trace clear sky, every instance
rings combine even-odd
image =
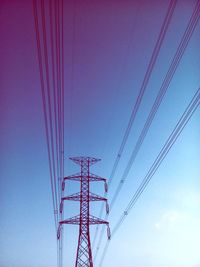
[[[116,0],[76,1],[75,33],[73,43],[73,2],[65,0],[64,5],[65,92],[65,176],[80,170],[67,157],[85,155],[103,159],[91,171],[103,177],[109,177],[132,110],[165,15],[169,1],[148,0]],[[56,240],[54,224],[43,114],[32,6],[32,0],[0,0],[0,49],[1,53],[0,64],[0,118],[1,122],[0,141],[0,207],[1,211],[0,230],[0,267],[56,267]],[[199,110],[197,110],[155,175],[143,194],[111,241],[103,266],[113,267],[200,267],[200,178],[199,150],[200,144]],[[111,230],[123,212],[137,188],[200,84],[200,28],[198,23],[156,116],[112,210],[109,219]],[[181,39],[194,8],[196,1],[190,0],[179,0],[177,4],[162,47],[119,165],[107,198],[111,199],[124,171],[135,144]],[[64,257],[64,266],[74,266],[78,236],[78,226],[65,226]],[[65,208],[66,218],[78,214],[78,204],[66,203]],[[78,191],[78,186],[72,183],[67,183],[65,195]],[[98,216],[101,204],[95,203],[92,207],[91,213]],[[92,188],[95,193],[103,194],[103,185],[99,183]],[[106,232],[95,264],[97,267],[106,239]],[[72,82],[72,50],[74,59],[74,77]],[[91,225],[91,239],[93,240],[95,227]]]

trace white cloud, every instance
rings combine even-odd
[[[179,224],[186,220],[186,215],[180,212],[172,210],[165,212],[159,221],[158,220],[155,224],[156,229],[160,230],[165,229],[165,230],[167,229],[169,230],[178,224]]]
[[[173,209],[172,209],[165,211],[159,220],[154,225],[157,230],[162,231],[167,230],[165,231],[175,230],[180,231],[184,229],[186,230],[189,229],[194,228],[192,229],[199,227],[200,221],[200,193],[196,191],[188,190],[180,190],[180,191],[173,194]]]

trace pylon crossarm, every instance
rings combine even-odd
[[[105,183],[106,179],[107,178],[101,177],[99,176],[92,173],[91,172],[89,177],[90,181],[104,181]]]
[[[68,224],[79,225],[80,223],[80,216],[78,215],[73,217],[72,217],[65,220],[59,222],[59,225],[57,231],[57,239],[60,239],[60,234],[62,225],[64,224]]]
[[[72,217],[65,220],[59,222],[59,224],[57,232],[57,239],[60,239],[60,235],[61,227],[63,224],[70,224],[79,225],[80,223],[80,216],[78,215],[73,217]]]
[[[70,157],[69,159],[71,160],[75,163],[79,165],[83,164],[82,163],[82,162],[86,162],[87,161],[89,165],[95,164],[97,162],[101,160],[102,159],[99,159],[91,157]]]
[[[104,182],[105,192],[109,191],[108,190],[108,186],[106,180],[106,178],[101,177],[94,174],[92,174],[88,176],[89,180],[89,182],[95,182],[102,181]],[[80,182],[81,180],[81,174],[79,173],[75,174],[70,176],[64,177],[62,184],[62,191],[64,191],[65,187],[65,181],[68,180]]]
[[[89,224],[93,225],[98,224],[104,224],[108,225],[109,223],[106,221],[94,216],[90,215],[89,218]]]
[[[60,225],[65,224],[74,224],[79,225],[80,223],[80,216],[78,215],[73,217],[72,217],[59,222]]]
[[[70,195],[62,198],[62,202],[64,200],[71,200],[76,201],[80,201],[80,193],[76,193],[71,195]]]
[[[106,180],[106,178],[101,177],[94,174],[90,173],[89,179],[91,183],[92,182],[103,181],[104,183],[105,192],[109,191],[108,190],[108,186]]]
[[[103,181],[105,182],[106,180],[107,179],[94,174],[90,174],[88,177],[88,175],[86,176],[90,179],[88,180],[92,182],[95,181]],[[64,180],[76,180],[80,181],[81,173],[77,173],[66,177],[64,177]]]
[[[107,201],[107,199],[98,195],[94,194],[95,193],[90,193],[89,197],[89,201]],[[77,193],[70,195],[62,198],[62,202],[64,200],[66,200],[80,201],[80,193]]]
[[[64,180],[68,180],[79,181],[80,183],[81,174],[79,173],[77,173],[66,177],[64,177]]]
[[[107,228],[107,235],[109,241],[111,238],[111,234],[109,224],[108,222],[94,216],[90,216],[89,219],[89,224],[93,225],[96,224],[106,224]]]
[[[89,198],[90,201],[107,201],[107,199],[96,194],[92,193],[90,193]]]

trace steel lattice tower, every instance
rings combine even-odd
[[[63,224],[74,224],[79,225],[79,234],[77,251],[75,267],[93,267],[92,254],[90,238],[90,225],[99,224],[107,224],[108,236],[110,240],[110,231],[108,222],[94,216],[90,215],[90,201],[105,201],[106,205],[106,211],[108,214],[109,210],[107,199],[98,195],[94,194],[90,192],[90,182],[103,181],[105,186],[105,191],[107,191],[107,186],[106,179],[90,173],[90,165],[94,164],[101,160],[96,158],[86,157],[72,157],[74,158],[69,158],[81,167],[81,172],[77,174],[65,177],[62,184],[62,189],[64,192],[65,185],[65,181],[69,180],[76,181],[80,182],[80,192],[64,197],[62,197],[60,205],[60,211],[62,214],[63,208],[63,202],[66,200],[80,201],[80,214],[76,216],[67,219],[59,222],[58,235],[58,240],[60,237],[60,229]]]

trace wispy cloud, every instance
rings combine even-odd
[[[174,210],[170,210],[170,211],[165,212],[162,216],[160,220],[155,223],[155,225],[156,229],[160,230],[165,229],[170,229],[174,227],[176,225],[181,223],[186,220],[186,215],[180,212]]]

